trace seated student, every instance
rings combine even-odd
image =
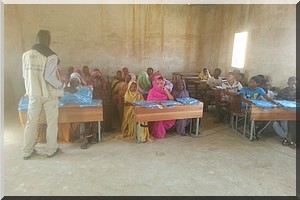
[[[132,103],[132,102],[137,101],[143,101],[144,99],[140,92],[138,90],[138,85],[136,81],[132,80],[128,83],[128,87],[126,92],[124,96],[124,100],[125,104],[121,130],[123,138],[127,138],[134,139],[135,125],[136,127],[135,116],[134,107]],[[151,142],[154,140],[150,137],[149,133],[148,126],[147,122],[141,123],[140,135],[141,141],[141,142],[145,142],[147,141]]]
[[[147,73],[149,77],[150,81],[151,83],[153,79],[154,78],[152,78],[154,70],[152,69],[154,68],[148,67],[147,69]]]
[[[152,79],[150,79],[152,83],[153,86],[154,84],[154,80],[159,77],[163,77],[164,85],[165,88],[170,92],[172,91],[173,85],[171,82],[164,78],[160,72],[159,71],[155,72],[152,76]]]
[[[223,82],[222,84],[222,88],[230,92],[235,93],[239,92],[243,87],[240,82],[237,81],[233,72],[229,72],[226,74],[226,78],[227,82]],[[229,114],[229,97],[226,95],[224,95],[221,100],[220,104],[217,108],[217,119],[214,123],[218,123],[222,121],[222,119],[227,115],[225,114]]]
[[[125,78],[125,81],[120,84],[118,94],[118,102],[117,106],[119,111],[119,117],[121,123],[123,119],[124,107],[124,96],[128,88],[128,83],[132,80],[136,81],[136,76],[132,73],[128,73]]]
[[[160,72],[158,71],[156,72],[155,72],[150,76],[149,77],[151,82],[153,83],[154,79],[158,77],[162,76]]]
[[[249,81],[249,82],[248,86],[244,86],[239,93],[241,94],[242,98],[245,98],[251,100],[257,99],[261,99],[261,97],[264,97],[264,99],[273,103],[277,105],[279,104],[275,102],[275,101],[271,99],[267,96],[265,91],[260,87],[257,86],[261,83],[262,79],[258,76],[253,76]]]
[[[209,72],[207,68],[205,66],[200,73],[199,75],[199,79],[202,80],[209,80],[207,79],[211,77]]]
[[[296,145],[295,143],[296,135],[295,130],[288,131],[288,125],[290,125],[294,126],[295,124],[294,125],[295,122],[281,121],[274,121],[272,125],[277,134],[281,137],[283,145],[292,147],[293,149]],[[279,92],[276,99],[280,100],[284,100],[295,101],[296,99],[296,77],[294,76],[290,77],[289,77],[287,84],[289,86],[285,88],[279,91]]]
[[[189,97],[189,93],[186,89],[186,85],[184,80],[180,79],[177,79],[174,84],[174,86],[171,94],[174,98],[174,99],[178,98],[182,98]],[[185,129],[191,122],[191,119],[180,119],[176,120],[175,128],[176,134],[179,134],[183,136],[187,136],[189,134],[186,134]]]
[[[86,65],[82,67],[82,77],[84,81],[85,81],[87,86],[92,85],[92,79],[89,67]]]
[[[63,134],[64,132],[71,131],[69,135],[75,135],[76,133],[80,134],[80,126],[82,130],[84,125],[83,123],[65,123],[63,124],[59,124],[59,132],[63,141],[69,141],[68,134]],[[82,87],[81,84],[81,79],[79,74],[75,72],[71,74],[69,83],[68,84],[64,89],[64,92],[68,92],[72,94],[76,93],[78,90],[78,88]]]
[[[234,73],[232,72],[228,72],[226,75],[226,79],[227,81],[222,83],[222,88],[228,90],[230,92],[235,92],[235,93],[241,90],[243,86],[242,85],[238,80],[237,82],[237,80]]]
[[[103,78],[105,78],[102,73],[98,68],[94,68],[91,72],[90,74],[91,76],[92,81],[94,80],[92,79],[96,76],[99,76]]]
[[[65,87],[64,91],[67,92],[68,92],[73,94],[77,92],[78,88],[79,87],[81,86],[81,82],[80,75],[76,73],[72,73],[70,77],[70,79],[69,84]]]
[[[245,77],[244,73],[238,73],[236,76],[236,80],[242,84],[242,86],[247,86],[247,82],[245,81]]]
[[[153,87],[149,92],[147,98],[148,102],[150,100],[174,100],[173,96],[170,93],[164,86],[164,78],[160,76],[158,77],[156,77],[153,82]],[[173,127],[176,121],[177,120],[167,120],[163,121],[149,122],[149,128],[151,135],[157,138],[164,138],[167,131]]]
[[[125,78],[129,72],[129,69],[126,67],[124,65],[121,69],[123,82],[124,80],[125,82]]]
[[[140,87],[143,91],[144,92],[148,92],[152,86],[151,82],[147,73],[148,72],[141,71],[138,75],[137,82]]]
[[[274,99],[275,95],[271,90],[270,91],[271,86],[270,82],[265,78],[266,79],[263,79],[259,87],[263,88],[263,89],[266,93],[266,94],[269,98]],[[260,99],[265,100],[263,97]]]
[[[208,109],[208,105],[213,101],[215,97],[214,92],[210,89],[215,88],[217,87],[215,86],[221,86],[222,84],[222,80],[220,76],[221,72],[222,71],[218,68],[216,68],[213,73],[213,76],[209,78],[208,79],[206,83],[208,87],[207,88],[206,87],[207,91],[206,95],[203,100],[204,102],[204,111],[207,111]]]
[[[213,76],[208,78],[207,80],[207,84],[212,88],[216,87],[217,86],[221,86],[222,84],[222,80],[220,76],[221,72],[221,69],[217,68],[216,68],[213,73]]]
[[[80,78],[81,84],[79,85],[83,86],[87,86],[87,84],[82,77],[82,75],[80,74],[82,74],[80,69],[79,68],[75,68],[73,73],[71,74],[70,79],[75,76],[79,78]]]
[[[105,80],[102,75],[100,77],[100,73],[94,73],[96,72],[92,73],[93,91],[93,99],[100,99],[102,100],[103,110],[103,129],[108,132],[112,131],[111,108],[111,102],[109,96],[109,92],[107,89],[106,85]],[[92,122],[90,123],[86,123],[86,133],[85,138],[81,146],[82,150],[87,148],[87,144],[89,143],[93,144],[98,142],[98,123],[96,122]]]
[[[103,120],[104,118],[103,125],[104,131],[112,131],[111,111],[111,101],[109,96],[109,92],[107,89],[105,81],[103,77],[101,76],[96,76],[94,77],[93,78],[93,99],[100,99],[102,100],[103,108]]]
[[[296,89],[297,81],[295,76],[292,76],[288,78],[288,80],[287,85],[289,86],[279,91],[276,98],[278,99],[282,99],[286,100],[295,101],[296,99]]]
[[[240,72],[240,70],[239,69],[234,67],[232,72],[233,72],[236,77]]]
[[[118,106],[117,108],[118,102],[118,94],[120,86],[124,81],[122,79],[122,72],[119,70],[118,70],[115,77],[114,78],[111,83],[111,95],[112,105],[112,109],[114,120],[119,115],[118,112]]]

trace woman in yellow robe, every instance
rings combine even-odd
[[[127,138],[134,139],[135,125],[134,107],[132,103],[134,101],[143,101],[144,99],[142,95],[138,90],[138,85],[136,81],[131,80],[128,84],[128,87],[126,92],[124,96],[124,101],[125,103],[121,130],[123,138]],[[141,127],[140,132],[141,142],[145,142],[147,141],[152,142],[153,140],[150,136],[147,122],[143,122],[142,124],[141,122]]]

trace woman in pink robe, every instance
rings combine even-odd
[[[173,96],[170,93],[164,86],[165,82],[163,77],[159,76],[160,77],[155,77],[155,79],[153,81],[153,88],[151,89],[150,90],[148,94],[147,101],[154,100],[154,101],[167,100],[174,100]],[[176,121],[177,120],[166,120],[162,121],[149,122],[149,124],[148,124],[151,135],[156,138],[164,138],[167,131],[171,129],[174,125]]]

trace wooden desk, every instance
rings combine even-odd
[[[249,140],[252,140],[253,138],[254,133],[255,121],[296,121],[296,111],[282,107],[276,108],[265,108],[259,107],[253,104],[252,104],[250,108],[250,124],[251,122],[250,129],[250,136]]]
[[[143,122],[160,121],[165,120],[195,118],[197,118],[196,127],[196,136],[198,136],[199,132],[199,118],[202,118],[203,114],[203,103],[199,104],[201,105],[181,105],[173,107],[163,107],[162,109],[156,108],[154,109],[146,108],[139,106],[135,106],[135,119],[137,123],[136,132],[137,143],[140,143],[140,123]]]
[[[229,97],[230,105],[229,103],[230,109],[230,111],[234,113],[240,113],[241,111],[241,95],[237,93],[233,92],[230,92],[226,90],[225,91],[224,89],[223,94],[228,96]]]
[[[59,108],[59,116],[58,123],[66,123],[87,122],[93,122],[97,121],[98,123],[98,133],[99,143],[101,140],[101,126],[100,122],[103,121],[103,109],[102,105],[90,107],[81,107],[78,105],[73,104],[75,105],[68,105]],[[23,128],[25,127],[27,120],[27,111],[19,111],[19,117]],[[43,111],[40,116],[39,124],[44,124],[46,123],[46,119],[44,111]]]
[[[198,98],[199,93],[203,98],[205,96],[207,91],[209,87],[206,82],[208,81],[205,80],[190,80],[186,82],[188,88],[188,85],[194,85],[195,91],[195,98],[199,99]]]
[[[176,81],[178,78],[179,75],[181,79],[184,79],[184,76],[194,77],[198,77],[200,72],[176,72],[172,73],[173,77],[173,81]]]

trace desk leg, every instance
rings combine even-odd
[[[140,122],[138,122],[137,127],[137,143],[140,143]]]
[[[191,136],[192,132],[192,120],[194,119],[191,119],[190,126],[190,131],[189,133]]]
[[[196,123],[196,136],[198,136],[199,132],[199,118],[198,116]]]
[[[102,141],[101,140],[101,135],[102,137],[101,130],[101,123],[102,122],[98,121],[98,142]]]
[[[135,126],[134,135],[135,141],[137,144],[138,139],[137,138],[137,128],[138,124],[135,120]]]
[[[254,128],[255,122],[253,119],[251,122],[250,132],[250,136],[249,140],[251,141],[253,138]]]
[[[246,133],[247,121],[247,110],[245,110],[245,114],[244,118],[245,117],[244,122],[244,126],[243,129],[244,127],[243,133],[244,137],[246,137]]]

